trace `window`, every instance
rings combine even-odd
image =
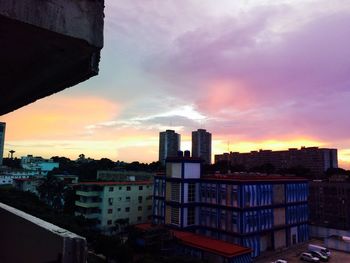
[[[119,190],[122,190],[122,187],[120,185]]]
[[[121,208],[118,208],[117,210],[118,212],[121,211]]]
[[[151,205],[147,207],[147,210],[152,210],[152,206]]]
[[[130,207],[126,207],[125,210],[125,212],[129,212],[130,211]]]
[[[131,191],[131,187],[129,186],[127,186],[126,190],[129,191]]]
[[[113,198],[108,198],[108,201],[109,205],[113,205]]]
[[[194,225],[195,223],[195,208],[193,207],[189,207],[187,213],[188,211],[187,216],[187,225]]]
[[[130,196],[127,196],[126,199],[127,202],[130,202],[131,199]]]
[[[152,195],[150,195],[146,197],[146,200],[151,200],[152,199]]]
[[[180,200],[180,184],[178,183],[173,182],[172,184],[171,182],[171,201],[174,201],[179,202]]]
[[[112,192],[114,189],[114,187],[109,187],[109,192]]]
[[[138,196],[138,202],[141,203],[142,203],[142,198],[143,200],[142,196]]]
[[[139,186],[139,190],[143,190],[143,186]]]
[[[171,222],[172,224],[176,224],[179,225],[179,223],[180,209],[177,207],[171,207]]]
[[[138,223],[139,222],[142,221],[142,217],[140,216],[138,217],[137,218]]]
[[[142,206],[138,206],[138,211],[142,211]]]
[[[188,202],[195,202],[196,187],[195,183],[189,183],[188,186]]]
[[[112,224],[112,220],[108,220],[107,223],[107,225],[111,225]]]
[[[118,201],[121,201],[122,199],[122,197],[118,197]]]
[[[113,210],[112,209],[108,209],[108,214],[112,214]]]

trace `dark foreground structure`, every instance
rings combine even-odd
[[[50,1],[34,0],[6,0],[0,2],[0,61],[0,116],[34,101],[79,83],[97,74],[100,57],[100,51],[103,46],[103,38],[104,0],[54,0]]]

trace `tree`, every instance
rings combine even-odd
[[[3,158],[3,165],[11,168],[19,169],[23,168],[21,166],[21,160],[17,158],[12,159],[10,158]]]
[[[53,208],[55,209],[62,210],[64,201],[65,184],[63,181],[52,175],[49,175],[43,179],[41,184],[37,187],[37,189],[39,193],[40,199],[44,201],[48,204]]]

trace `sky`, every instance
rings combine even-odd
[[[115,1],[106,0],[105,12],[104,47],[102,51],[99,75],[87,81],[0,117],[0,121],[7,122],[5,154],[13,148],[16,157],[31,154],[49,157],[58,155],[76,159],[81,152],[90,157],[98,159],[104,157],[114,160],[150,162],[158,159],[159,132],[168,129],[174,129],[182,135],[181,150],[191,149],[191,131],[203,128],[213,133],[213,154],[231,151],[247,152],[259,149],[286,149],[291,147],[314,146],[338,148],[340,166],[350,169],[350,33],[350,0],[217,0],[149,0]]]

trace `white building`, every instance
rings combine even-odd
[[[31,155],[27,155],[29,156],[21,157],[21,164],[22,168],[28,170],[35,171],[41,175],[47,175],[49,171],[51,171],[55,168],[59,168],[59,163],[55,162],[54,163],[52,159],[45,159],[41,157],[34,157]]]
[[[76,193],[77,197],[75,215],[81,215],[86,218],[95,220],[96,224],[96,228],[100,230],[106,234],[110,234],[119,229],[118,223],[118,219],[126,220],[130,224],[145,223],[151,221],[152,211],[153,182],[151,181],[100,182],[99,182],[91,182],[79,183],[76,187]]]
[[[27,179],[37,175],[37,172],[35,171],[17,170],[12,171],[10,170],[6,170],[0,174],[0,185],[13,184],[13,180],[16,179]]]

